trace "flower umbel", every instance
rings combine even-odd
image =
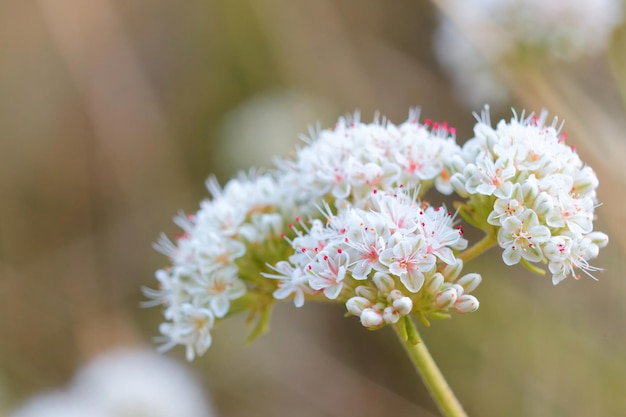
[[[492,226],[496,231],[498,245],[503,248],[502,259],[508,266],[524,261],[535,263],[547,261],[554,285],[569,276],[580,278],[579,270],[593,277],[591,273],[599,269],[589,265],[588,261],[597,256],[599,249],[608,243],[608,237],[602,232],[593,232],[594,211],[597,206],[596,191],[598,180],[593,170],[583,164],[575,150],[565,144],[565,137],[556,118],[550,124],[546,124],[547,113],[514,116],[510,121],[500,121],[495,128],[491,127],[487,108],[479,118],[474,130],[475,136],[463,146],[462,159],[457,157],[454,164],[456,170],[451,181],[459,195],[470,196],[468,206],[476,213],[488,213],[486,218],[473,218],[487,230]],[[486,172],[498,172],[483,167],[506,167],[507,175],[485,175]]]
[[[417,111],[411,111],[407,121],[397,126],[384,119],[365,125],[357,115],[340,119],[332,129],[314,130],[290,159],[279,160],[274,171],[241,175],[220,188],[214,178],[206,182],[213,198],[202,202],[197,213],[174,218],[184,232],[172,241],[162,235],[154,247],[169,257],[172,265],[156,272],[159,289],[145,289],[148,306],[162,305],[165,322],[160,326],[164,349],[183,344],[190,360],[210,348],[213,326],[237,312],[248,311],[257,324],[251,338],[265,331],[273,303],[289,299],[299,308],[309,301],[339,302],[368,329],[400,324],[411,314],[427,325],[433,319],[477,311],[479,303],[473,293],[483,278],[476,272],[463,273],[464,263],[495,243],[502,248],[502,260],[508,265],[546,264],[555,284],[569,276],[580,277],[580,271],[591,276],[600,269],[588,264],[609,241],[605,234],[593,230],[598,180],[591,167],[584,165],[573,148],[567,146],[557,119],[547,125],[545,112],[538,116],[521,114],[492,127],[487,109],[478,118],[473,137],[461,148],[455,143],[456,131],[446,123],[419,122]],[[456,213],[422,200],[428,191],[448,195],[455,191],[462,200]],[[487,233],[480,246],[468,247],[459,217]]]
[[[205,353],[211,344],[214,325],[243,310],[256,324],[251,339],[266,331],[273,303],[290,299],[297,308],[312,300],[344,304],[348,315],[358,317],[362,326],[371,330],[392,326],[445,416],[465,415],[419,336],[411,317],[417,317],[426,327],[434,320],[477,311],[480,303],[473,293],[483,279],[477,272],[463,272],[465,264],[492,246],[500,245],[505,265],[521,264],[534,272],[546,272],[532,264],[546,264],[555,284],[570,276],[579,279],[580,271],[592,277],[599,269],[588,264],[608,242],[607,234],[593,230],[598,180],[592,168],[583,164],[575,150],[567,145],[557,119],[546,125],[547,113],[516,116],[492,127],[487,107],[477,119],[473,137],[461,148],[455,143],[456,131],[446,123],[419,122],[414,110],[406,122],[397,126],[385,120],[364,125],[357,115],[340,119],[332,129],[313,131],[305,146],[296,151],[291,159],[278,160],[276,170],[239,176],[220,188],[214,178],[206,182],[213,199],[203,201],[197,213],[174,218],[184,232],[172,241],[163,235],[154,246],[170,259],[171,265],[156,272],[159,289],[145,289],[146,306],[162,305],[164,321],[159,327],[164,350],[183,344],[188,361]],[[448,195],[454,192],[463,200],[454,204],[455,212],[423,200],[428,191]],[[484,231],[483,239],[468,247],[460,219]]]
[[[322,291],[326,298],[346,303],[347,312],[359,316],[364,327],[377,328],[383,325],[396,323],[400,317],[413,312],[425,320],[429,316],[438,317],[447,316],[449,307],[461,312],[474,311],[478,306],[477,300],[468,294],[480,283],[480,275],[474,274],[473,284],[465,287],[454,283],[462,268],[462,262],[454,256],[455,251],[468,246],[461,230],[454,226],[454,217],[443,208],[434,208],[423,204],[402,190],[384,192],[375,189],[362,203],[365,208],[348,207],[338,210],[337,214],[327,213],[326,223],[311,219],[312,226],[290,241],[293,251],[288,264],[281,261],[272,269],[283,274],[263,274],[268,277],[279,278],[288,285],[294,282],[303,283],[304,277],[308,277],[308,286],[314,291]],[[454,296],[446,302],[441,302],[443,292]],[[295,296],[294,303],[301,307],[302,297]]]

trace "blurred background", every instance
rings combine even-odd
[[[435,43],[442,15],[463,29],[463,19],[450,2],[409,1],[187,0],[183,2],[160,0],[11,0],[0,2],[0,393],[0,415],[5,415],[32,395],[65,386],[79,367],[108,350],[120,347],[152,348],[161,316],[158,309],[141,309],[141,286],[157,286],[152,274],[168,261],[150,247],[161,231],[171,236],[179,231],[170,219],[181,209],[192,213],[207,196],[203,181],[212,173],[223,183],[241,169],[271,165],[272,155],[287,155],[311,125],[331,126],[338,116],[359,109],[366,122],[378,111],[400,124],[411,106],[421,106],[423,118],[446,121],[457,128],[459,143],[471,137],[476,96],[467,97]],[[436,323],[421,333],[470,416],[626,416],[626,247],[624,206],[626,193],[626,33],[619,10],[602,47],[591,56],[556,58],[524,49],[523,58],[508,56],[488,64],[502,88],[492,100],[492,120],[510,116],[510,107],[538,111],[545,107],[565,120],[569,140],[600,177],[597,229],[607,232],[612,241],[593,264],[604,268],[597,282],[585,277],[552,287],[549,277],[534,276],[521,268],[504,268],[497,249],[470,265],[485,277],[477,293],[482,305],[477,313]],[[298,311],[288,302],[275,310],[271,332],[247,346],[244,317],[231,319],[214,330],[214,344],[206,355],[189,365],[219,416],[436,416],[437,411],[390,329],[369,333],[339,307],[308,304]],[[477,48],[473,55],[489,54],[471,32],[465,38]],[[467,57],[453,64],[462,75],[471,69]],[[165,355],[184,361],[182,348]]]

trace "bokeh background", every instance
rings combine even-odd
[[[178,232],[171,219],[179,210],[194,211],[207,194],[203,182],[212,173],[223,183],[240,169],[271,165],[272,155],[287,155],[310,124],[332,125],[337,116],[359,109],[365,121],[377,111],[400,123],[411,106],[422,106],[422,116],[456,125],[460,143],[471,136],[474,108],[466,106],[435,58],[432,43],[438,7],[429,1],[188,0],[179,2],[163,0],[10,0],[0,3],[0,415],[5,415],[31,395],[65,385],[79,366],[109,349],[122,346],[152,347],[160,317],[159,309],[141,309],[141,286],[155,286],[153,272],[168,262],[150,246],[162,230],[171,236]],[[492,120],[510,116],[510,108],[548,109],[565,119],[568,139],[600,177],[597,229],[608,232],[611,242],[594,264],[604,268],[596,280],[568,280],[554,288],[547,277],[534,276],[521,268],[505,268],[496,249],[471,265],[485,277],[477,293],[482,305],[477,313],[436,323],[421,333],[470,416],[626,416],[626,232],[624,210],[626,191],[626,28],[617,29],[605,54],[576,62],[547,62],[535,67],[499,69],[513,93],[506,106],[492,108]],[[298,311],[289,302],[276,308],[270,333],[247,346],[244,317],[231,319],[214,330],[214,345],[204,357],[190,364],[221,416],[436,416],[437,411],[391,331],[366,332],[354,318],[343,318],[343,308],[308,304]],[[182,348],[166,354],[183,361]]]

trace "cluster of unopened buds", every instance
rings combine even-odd
[[[420,122],[414,110],[404,124],[395,125],[385,120],[364,124],[357,117],[340,119],[333,129],[314,131],[292,158],[278,161],[275,171],[239,176],[221,189],[213,179],[207,183],[213,199],[204,201],[195,215],[179,215],[175,221],[185,232],[173,242],[163,236],[155,246],[171,259],[171,265],[155,274],[161,288],[145,290],[150,305],[163,305],[165,321],[160,327],[165,349],[179,344],[186,346],[188,359],[204,353],[211,343],[212,326],[232,314],[248,310],[257,322],[252,338],[266,329],[271,307],[277,300],[292,299],[296,307],[302,307],[306,300],[344,303],[349,314],[359,317],[362,326],[373,330],[412,314],[428,325],[431,319],[450,317],[452,311],[468,313],[478,310],[479,302],[472,293],[482,281],[476,272],[463,273],[464,264],[489,247],[499,245],[506,265],[521,263],[536,273],[540,269],[530,263],[545,262],[555,284],[570,275],[577,279],[579,269],[590,275],[596,269],[588,263],[608,241],[607,235],[592,230],[598,180],[590,167],[583,165],[575,151],[566,145],[557,123],[545,125],[545,115],[514,118],[491,127],[486,109],[475,127],[475,136],[462,147],[456,144],[456,131],[445,123]],[[462,199],[451,212],[445,206],[434,207],[421,198],[431,189],[443,195],[455,193]],[[468,248],[460,219],[485,231],[485,239]]]

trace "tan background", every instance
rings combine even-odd
[[[54,0],[25,1],[9,0],[0,3],[0,415],[34,393],[62,386],[82,362],[114,346],[150,344],[161,318],[158,309],[140,310],[140,287],[154,285],[152,272],[167,262],[150,248],[159,232],[176,233],[171,217],[180,209],[192,212],[207,194],[202,183],[213,172],[223,182],[239,169],[270,164],[271,154],[286,155],[309,124],[331,125],[336,116],[359,108],[367,121],[377,109],[397,123],[403,121],[410,106],[422,105],[423,116],[455,124],[460,139],[471,137],[472,113],[456,100],[448,80],[435,61],[431,46],[435,9],[430,2],[234,0]],[[553,287],[547,278],[532,276],[521,268],[505,269],[496,251],[471,265],[485,277],[477,293],[482,305],[478,313],[435,324],[422,334],[471,416],[626,416],[626,306],[624,202],[626,170],[624,162],[626,112],[604,56],[594,60],[575,64],[547,63],[543,69],[507,73],[518,93],[510,105],[538,110],[545,106],[565,117],[568,139],[597,171],[601,181],[598,229],[608,232],[613,241],[594,263],[605,268],[598,283],[587,278]],[[338,307],[308,305],[300,311],[285,303],[276,310],[271,333],[249,346],[244,345],[246,330],[241,318],[222,325],[214,333],[215,343],[206,356],[191,365],[204,382],[222,416],[436,416],[436,410],[390,331],[367,332]],[[626,74],[624,42],[618,41],[613,56],[618,73]],[[508,112],[496,109],[493,119]],[[183,358],[177,348],[169,356]]]

